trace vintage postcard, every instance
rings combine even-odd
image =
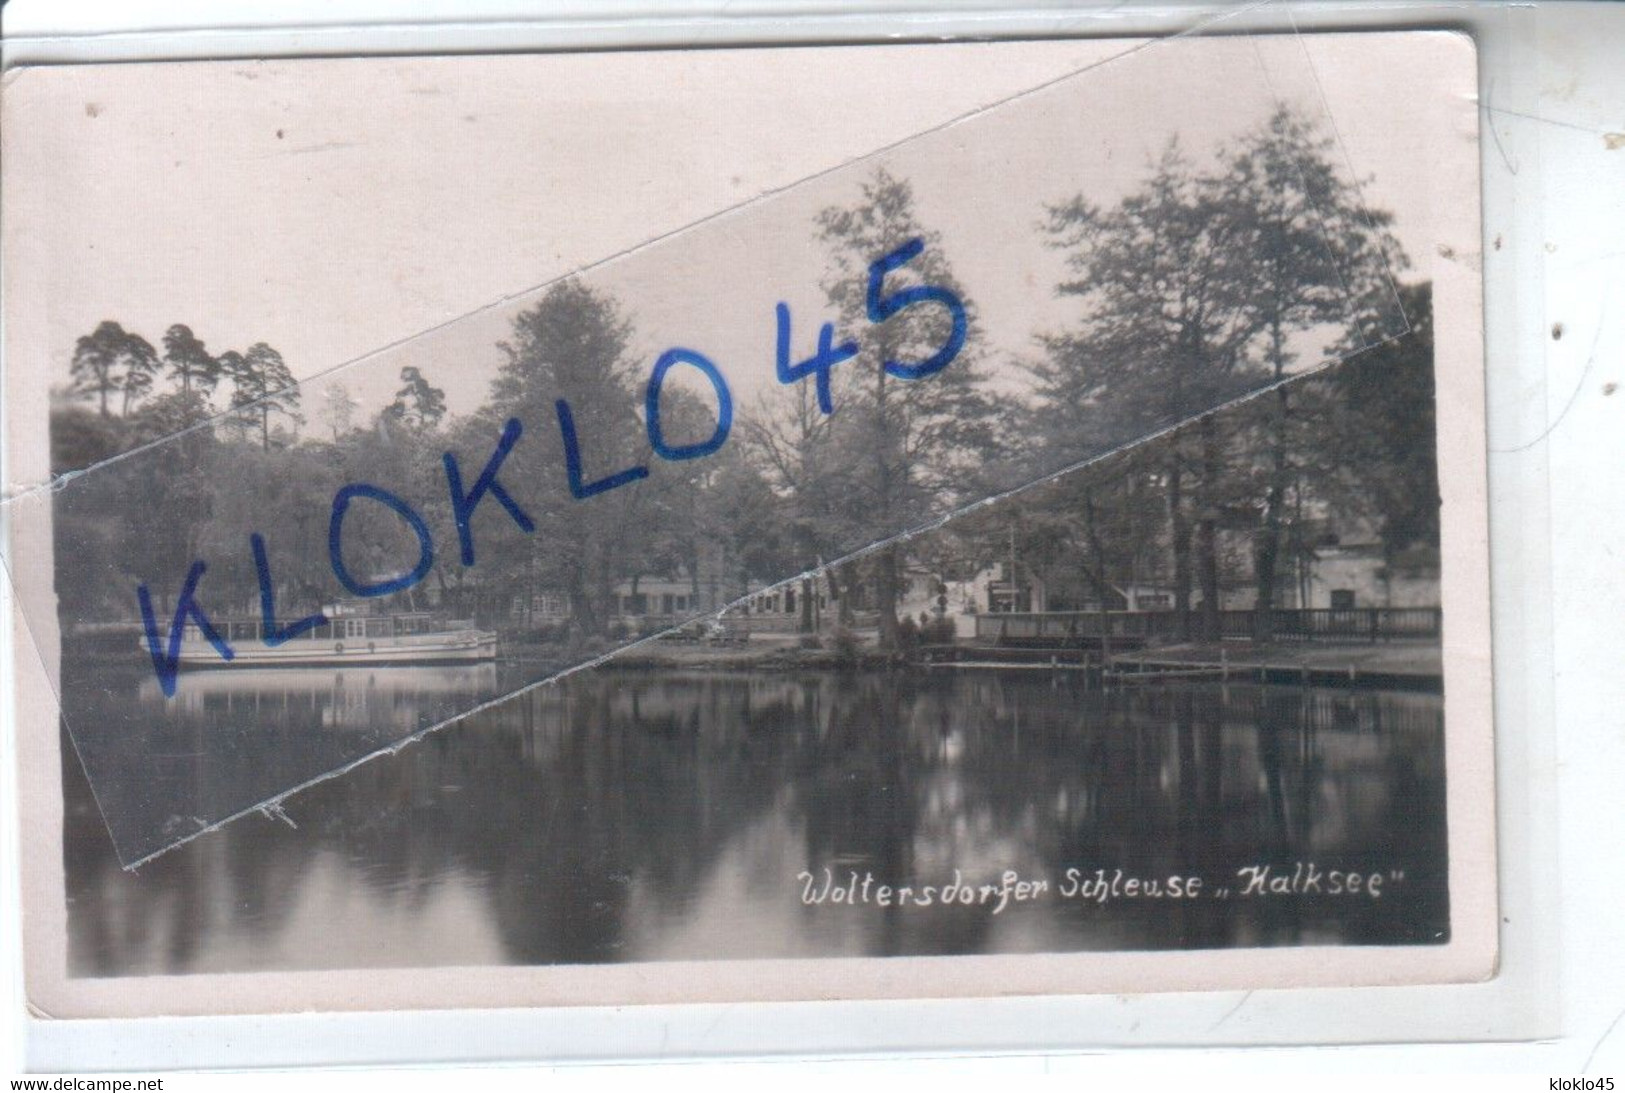
[[[29,1003],[51,1017],[1149,991],[1456,982],[1492,976],[1497,950],[1474,44],[1459,33],[1408,32],[69,66],[11,69],[3,80],[5,565],[12,592]]]

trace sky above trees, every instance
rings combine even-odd
[[[52,214],[18,254],[36,273],[20,291],[49,292],[50,307],[21,307],[13,344],[40,345],[62,381],[76,339],[108,316],[152,336],[183,314],[208,344],[275,344],[297,377],[320,371],[581,264],[1118,50],[1118,43],[1029,43],[1014,54],[972,45],[909,53],[905,72],[895,51],[644,56],[624,81],[568,58],[499,59],[478,70],[421,60],[326,77],[359,93],[321,95],[307,65],[187,66],[169,90],[201,105],[163,131],[117,105],[124,91],[117,72],[98,73],[106,88],[76,89],[73,156],[49,197]],[[1430,97],[1391,101],[1348,78],[1372,63],[1377,37],[1308,39],[1267,48],[1268,80],[1250,43],[1159,61],[1153,51],[1090,73],[1087,109],[1006,129],[1006,144],[978,137],[987,180],[930,168],[910,171],[922,217],[942,232],[998,343],[1009,353],[1027,352],[1030,330],[1005,320],[1054,302],[1032,290],[1055,279],[1040,254],[1027,269],[980,269],[981,233],[1032,224],[1058,193],[1081,187],[1104,202],[1133,186],[1177,124],[1192,155],[1256,118],[1271,88],[1332,115],[1356,173],[1376,175],[1367,199],[1395,213],[1395,231],[1411,255],[1431,258],[1435,215],[1425,176],[1406,166],[1438,124]],[[713,338],[717,357],[751,361],[772,350],[770,322],[738,322],[735,290],[759,282],[810,308],[820,293],[793,241],[757,229],[758,245],[775,252],[752,265],[728,267],[725,231],[624,272],[618,292],[635,305],[650,339]],[[351,367],[345,383],[374,409],[393,397],[401,364],[415,364],[444,388],[452,414],[475,408],[501,359],[492,349],[512,313],[491,315],[429,361],[403,359]],[[1459,62],[1459,46],[1439,35],[1390,47],[1390,64]],[[799,210],[779,197],[788,224],[832,197],[810,195]],[[722,105],[745,90],[760,94],[753,112]],[[63,147],[7,146],[16,156],[67,154]],[[705,282],[693,293],[648,290],[678,280]],[[611,114],[627,140],[595,139]],[[84,94],[116,105],[85,118]],[[794,83],[797,96],[772,93],[778,82]],[[116,174],[92,169],[96,163],[121,162]],[[467,163],[496,165],[471,176]]]
[[[508,316],[497,369],[478,413],[450,417],[436,370],[401,364],[391,402],[370,414],[331,384],[313,432],[298,436],[305,415],[279,352],[263,342],[216,355],[182,323],[165,330],[163,359],[142,336],[106,320],[76,342],[75,392],[97,409],[58,415],[59,471],[223,412],[224,429],[195,431],[65,490],[58,528],[94,529],[133,505],[144,520],[172,505],[208,514],[193,541],[227,555],[246,530],[237,521],[314,535],[333,489],[384,490],[425,517],[410,543],[381,511],[347,524],[356,553],[343,569],[380,588],[412,587],[432,573],[444,596],[462,588],[480,539],[485,563],[470,593],[497,612],[515,587],[563,591],[582,634],[608,634],[616,584],[642,576],[687,574],[697,601],[703,574],[727,584],[713,605],[881,544],[859,569],[842,566],[842,581],[865,583],[886,647],[895,646],[905,545],[890,540],[965,506],[1141,441],[1294,374],[1300,339],[1317,336],[1311,364],[1397,333],[1385,261],[1403,257],[1381,211],[1366,215],[1333,167],[1331,140],[1298,112],[1278,107],[1206,159],[1192,159],[1173,136],[1135,189],[1105,205],[1078,191],[1055,195],[1030,244],[1063,256],[1055,295],[1077,301],[1078,319],[1035,332],[1040,362],[999,361],[978,300],[959,273],[964,255],[922,215],[913,181],[882,165],[812,192],[843,195],[809,215],[791,252],[811,272],[824,298],[799,312],[780,301],[771,382],[740,385],[751,402],[731,451],[728,382],[703,349],[669,347],[650,373],[635,306],[591,277],[560,281]],[[1137,474],[1135,525],[1155,522],[1144,506],[1164,509],[1175,610],[1185,619],[1198,601],[1212,631],[1228,569],[1220,537],[1249,527],[1260,605],[1270,607],[1292,514],[1335,497],[1318,478],[1365,477],[1387,466],[1381,444],[1356,465],[1316,449],[1332,430],[1336,398],[1305,404],[1282,388],[1216,421],[1211,414],[1173,435]],[[1100,587],[1110,582],[1098,515],[1112,499],[1089,488],[1058,519],[1082,523]],[[171,544],[142,559],[128,545],[163,538],[132,536],[107,566],[150,581],[175,560]],[[1397,508],[1429,506],[1437,487],[1400,476],[1387,485]],[[320,540],[302,545],[301,594],[320,595]],[[445,536],[449,485],[461,562],[429,545],[432,525]],[[1388,416],[1425,418],[1429,400],[1420,388]],[[1396,439],[1429,453],[1430,419]],[[660,383],[670,360],[687,363],[688,386]],[[478,514],[463,481],[501,501]],[[1420,346],[1413,362],[1426,374],[1430,349]]]

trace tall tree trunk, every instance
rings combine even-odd
[[[1100,534],[1092,490],[1086,490],[1084,496],[1087,539],[1095,559],[1094,582],[1096,586],[1099,609],[1101,664],[1103,669],[1111,667],[1110,613],[1107,601],[1108,589],[1105,552]]]
[[[1168,470],[1168,502],[1171,542],[1174,567],[1174,585],[1173,594],[1178,637],[1183,640],[1190,637],[1192,576],[1191,569],[1191,532],[1184,506],[1182,472],[1177,446]]]
[[[1196,546],[1199,582],[1202,594],[1199,628],[1201,639],[1205,641],[1216,641],[1221,639],[1220,598],[1216,537],[1216,523],[1211,517],[1203,516],[1198,523],[1196,538]]]
[[[1272,455],[1271,476],[1266,493],[1263,519],[1255,544],[1255,600],[1254,635],[1258,641],[1268,641],[1273,633],[1273,618],[1283,525],[1282,512],[1285,494],[1285,453],[1278,448]]]
[[[898,515],[893,510],[896,502],[894,477],[901,468],[895,466],[895,442],[889,427],[887,375],[883,367],[875,370],[876,381],[874,422],[876,431],[876,450],[879,454],[876,467],[878,511],[875,515],[884,523],[888,523]],[[897,573],[898,553],[895,545],[888,545],[875,554],[875,589],[876,607],[879,613],[879,645],[882,650],[891,651],[900,648],[900,628],[896,613],[898,600]],[[883,351],[881,359],[886,359],[887,354]]]
[[[110,416],[108,400],[109,385],[105,382],[99,387],[100,401],[100,416],[105,419]]]
[[[898,575],[899,553],[898,548],[894,543],[879,550],[876,555],[876,595],[879,614],[879,640],[881,649],[891,651],[901,648],[900,627],[897,612],[899,597]]]
[[[1269,402],[1268,440],[1270,451],[1270,474],[1267,486],[1262,524],[1257,533],[1254,552],[1256,593],[1253,631],[1256,641],[1268,641],[1273,635],[1273,613],[1284,519],[1283,514],[1287,482],[1286,427],[1290,410],[1288,388],[1283,385],[1276,387],[1274,399]],[[1276,382],[1280,383],[1284,375],[1284,335],[1278,318],[1272,324],[1272,352]]]
[[[813,612],[815,589],[815,583],[812,577],[804,577],[800,583],[800,595],[798,631],[805,634],[814,632],[816,628]]]
[[[578,623],[583,635],[598,636],[604,629],[599,619],[586,589],[586,583],[579,569],[574,569],[568,579],[568,592],[573,619]]]
[[[845,562],[832,571],[832,588],[837,590],[839,596],[838,621],[840,625],[850,627],[854,620],[853,594],[858,585],[858,579],[855,570],[856,562]]]
[[[619,616],[619,606],[615,601],[614,587],[611,574],[609,555],[600,548],[601,556],[592,570],[593,582],[591,588],[591,594],[595,600],[601,624],[599,633],[608,637],[611,622]]]
[[[1213,414],[1201,418],[1199,429],[1202,453],[1201,495],[1197,541],[1199,579],[1202,592],[1201,632],[1204,640],[1215,641],[1221,639],[1220,618],[1220,598],[1217,529],[1218,505],[1217,497],[1220,473],[1220,457],[1216,423]]]

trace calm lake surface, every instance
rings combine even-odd
[[[128,873],[121,870],[79,767],[67,763],[66,857],[72,973],[93,976],[255,970],[807,956],[934,954],[1442,942],[1447,926],[1442,700],[1434,695],[1168,682],[1104,692],[1046,673],[742,673],[600,670],[537,689],[292,798],[288,820],[250,816]],[[237,717],[298,719],[288,733],[347,732],[412,705],[490,686],[459,669],[292,670],[189,675],[198,732]],[[1125,878],[1203,878],[1200,898],[1068,898],[1061,893],[1098,869]],[[920,889],[999,884],[1006,871],[1050,887],[1026,900],[921,905]],[[1274,880],[1300,863],[1322,871],[1321,891],[1242,896],[1236,870],[1269,864]],[[158,695],[114,683],[76,690],[92,705],[162,702]],[[1380,897],[1329,893],[1331,871],[1383,877]],[[909,907],[875,903],[880,888],[917,890]],[[855,900],[810,902],[827,886]]]

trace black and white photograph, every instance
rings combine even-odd
[[[1447,32],[467,56],[24,69],[5,98],[8,226],[50,207],[7,264],[8,577],[41,679],[22,757],[29,796],[30,997],[66,1015],[554,1003],[889,997],[1467,981],[1492,974],[1496,944],[1473,42]]]

